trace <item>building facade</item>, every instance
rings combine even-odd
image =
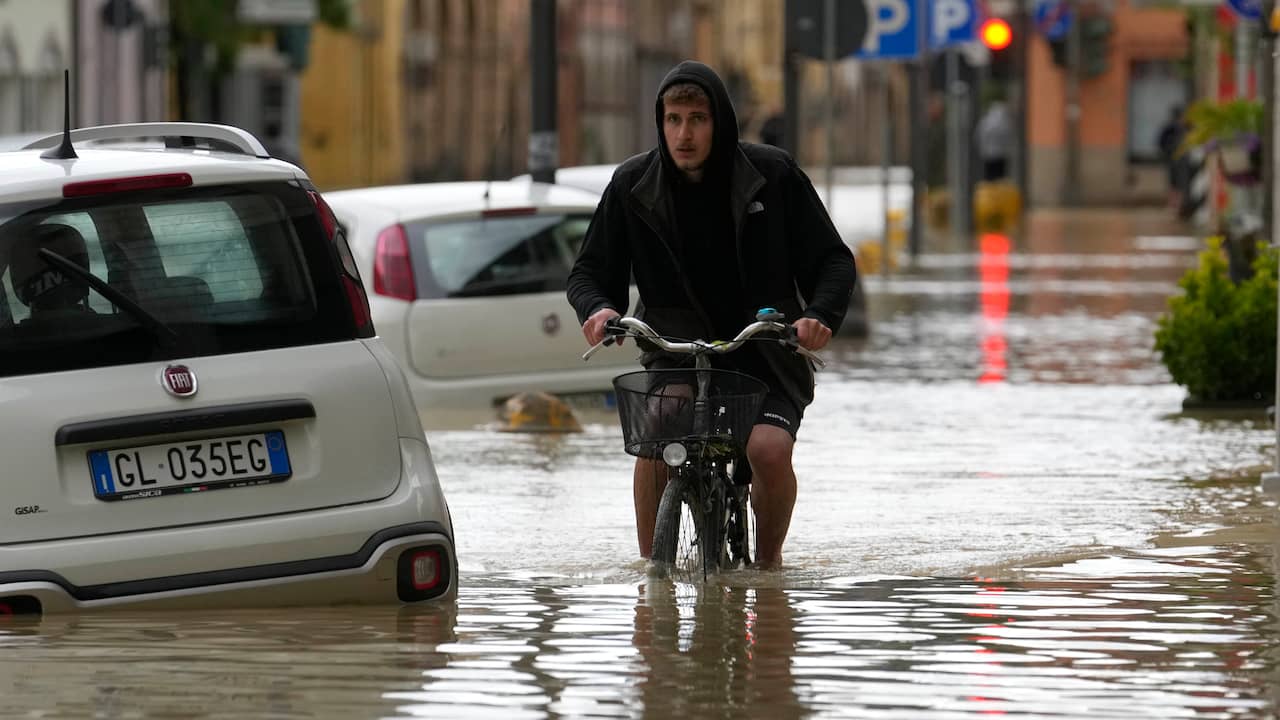
[[[1075,184],[1079,202],[1088,205],[1131,204],[1137,202],[1160,202],[1166,195],[1165,173],[1154,142],[1174,108],[1187,105],[1195,90],[1188,60],[1190,46],[1186,11],[1176,7],[1135,6],[1128,0],[1117,0],[1110,13],[1111,36],[1106,44],[1105,72],[1079,82],[1079,178]],[[1029,202],[1034,206],[1065,204],[1073,195],[1068,169],[1067,75],[1063,67],[1054,62],[1050,45],[1040,34],[1032,40],[1028,85],[1027,129],[1029,150]]]

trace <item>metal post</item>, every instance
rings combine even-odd
[[[1272,493],[1280,493],[1280,405],[1278,405],[1275,414],[1276,443],[1275,462],[1272,472],[1263,474],[1261,484],[1264,491]],[[1280,167],[1280,123],[1276,115],[1280,108],[1280,88],[1273,87],[1273,102],[1266,110],[1272,115],[1271,130],[1271,156],[1275,167]],[[1272,64],[1272,75],[1273,82],[1280,78],[1280,43],[1272,43],[1272,56],[1268,59]],[[1280,247],[1280,221],[1271,226],[1272,247]],[[1280,196],[1276,195],[1280,187],[1280,183],[1273,183],[1271,190],[1273,207],[1280,208]],[[1280,362],[1277,362],[1276,402],[1280,404]],[[1280,313],[1278,313],[1277,323],[1278,337],[1278,345],[1280,345]]]
[[[1253,65],[1252,39],[1252,23],[1237,17],[1235,30],[1234,47],[1234,67],[1235,97],[1244,99],[1249,97],[1248,79]],[[1236,186],[1230,190],[1230,205],[1233,209],[1233,213],[1238,220],[1243,220],[1260,211],[1262,203],[1253,188]]]
[[[948,164],[948,184],[950,199],[950,222],[953,239],[961,242],[968,234],[966,193],[967,181],[967,156],[970,144],[965,141],[965,106],[967,102],[967,92],[960,75],[958,50],[953,48],[946,51],[947,142]]]
[[[1275,38],[1268,32],[1262,31],[1258,37],[1259,46],[1257,55],[1258,79],[1258,93],[1263,105],[1268,111],[1264,113],[1262,129],[1263,164],[1262,173],[1263,183],[1261,212],[1264,236],[1274,233],[1274,204],[1273,200],[1275,173],[1274,152],[1267,152],[1268,146],[1267,141],[1274,136],[1274,113],[1269,111],[1276,102],[1275,69],[1272,60],[1276,45]],[[1262,4],[1263,27],[1268,23],[1275,5],[1274,0],[1265,0]]]
[[[799,62],[797,54],[788,46],[784,51],[784,112],[783,146],[799,164],[800,162],[799,133],[800,113],[800,101]]]
[[[825,0],[823,18],[824,46],[824,57],[826,65],[826,96],[824,105],[826,128],[826,197],[828,212],[834,211],[834,158],[835,154],[834,117],[835,73],[836,55],[835,51],[836,29],[836,0]]]
[[[531,17],[531,54],[532,78],[531,90],[532,102],[532,125],[529,140],[529,170],[533,181],[554,183],[559,157],[557,118],[558,93],[557,88],[557,45],[556,0],[532,0],[530,7]]]
[[[1028,121],[1028,112],[1031,23],[1030,0],[1018,0],[1018,9],[1015,18],[1014,41],[1015,45],[1015,77],[1014,90],[1011,95],[1015,127],[1015,162],[1012,167],[1023,213],[1029,205],[1030,163],[1027,131]]]
[[[1078,206],[1081,200],[1080,185],[1080,154],[1081,150],[1080,133],[1080,78],[1082,59],[1082,48],[1080,4],[1079,0],[1069,0],[1071,19],[1070,27],[1068,31],[1068,59],[1066,97],[1067,151],[1066,166],[1066,176],[1063,196],[1067,206]]]
[[[911,71],[911,143],[912,189],[911,223],[909,241],[910,256],[913,263],[921,252],[924,232],[924,207],[927,189],[928,140],[927,131],[927,100],[930,88],[929,58],[927,28],[924,20],[929,4],[926,0],[915,0],[913,5],[918,53],[918,59]]]
[[[891,231],[889,219],[890,209],[890,175],[894,142],[891,77],[889,66],[882,64],[879,68],[879,76],[882,87],[882,145],[880,154],[881,176],[882,221],[881,254],[882,276],[888,276],[891,271]]]

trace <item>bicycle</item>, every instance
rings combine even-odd
[[[783,323],[784,315],[770,307],[757,311],[756,320],[730,341],[683,340],[662,335],[637,318],[615,317],[605,327],[606,338],[582,355],[585,361],[620,337],[643,339],[668,352],[694,355],[694,368],[633,371],[617,376],[613,382],[627,454],[653,460],[660,458],[668,467],[668,482],[659,502],[651,556],[659,571],[675,570],[693,574],[700,568],[704,580],[720,570],[747,566],[751,563],[750,486],[733,482],[733,469],[746,460],[746,444],[768,389],[764,382],[740,372],[710,368],[710,355],[733,352],[749,341],[776,342],[804,355],[819,367],[826,365],[817,355],[797,344],[794,326]],[[754,337],[765,332],[779,335],[768,338]]]

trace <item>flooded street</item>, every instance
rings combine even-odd
[[[1273,460],[1274,433],[1262,412],[1189,414],[1152,349],[1155,320],[1200,247],[1157,212],[1045,212],[1032,215],[1025,241],[986,237],[972,247],[926,254],[913,272],[866,277],[871,336],[835,340],[795,448],[799,496],[781,573],[734,572],[703,588],[651,579],[636,556],[628,456],[609,412],[583,412],[584,433],[557,437],[492,432],[486,414],[433,414],[428,435],[453,512],[462,578],[457,607],[253,610],[0,619],[0,716],[17,718],[756,717],[968,718],[1001,713],[1030,718],[1270,718],[1278,703],[1275,499],[1259,493],[1257,474]]]

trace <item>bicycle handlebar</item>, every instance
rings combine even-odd
[[[795,343],[794,326],[771,320],[754,322],[746,327],[731,341],[725,342],[719,341],[711,342],[700,340],[681,342],[672,342],[655,331],[643,321],[632,317],[618,317],[609,321],[605,328],[606,338],[589,349],[582,356],[585,362],[603,347],[612,344],[615,337],[624,336],[643,337],[665,351],[683,354],[696,354],[708,352],[723,354],[736,350],[745,342],[761,332],[778,332],[784,336],[778,341],[811,360],[820,368],[825,367],[825,362],[815,353]]]

